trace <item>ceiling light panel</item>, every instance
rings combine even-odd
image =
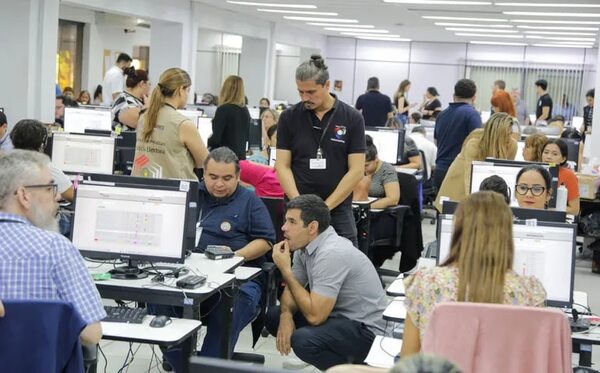
[[[556,12],[530,12],[510,11],[506,11],[502,14],[509,15],[529,16],[550,17],[572,17],[591,18],[595,18],[600,17],[600,13],[578,13]]]
[[[567,48],[593,48],[593,46],[589,45],[590,46],[578,45],[566,45],[546,44],[534,44],[531,46],[542,47],[548,47]]]
[[[600,25],[600,21],[594,21],[564,20],[542,20],[538,19],[534,20],[530,20],[514,19],[516,20],[511,20],[509,21],[513,23],[544,24],[564,24],[587,25]]]
[[[561,3],[535,3],[531,2],[525,3],[515,3],[501,2],[497,2],[493,5],[500,6],[504,6],[527,7],[542,7],[546,8],[551,7],[577,8],[600,8],[600,4],[576,4],[578,3],[573,4]]]
[[[359,23],[359,21],[355,19],[349,19],[327,18],[310,17],[296,16],[284,16],[283,18],[290,20],[302,21],[311,22],[318,22],[339,23]]]
[[[600,29],[596,27],[568,27],[546,26],[535,26],[517,25],[517,28],[521,29],[538,30],[562,30],[583,31],[599,31]]]
[[[356,39],[371,40],[386,41],[405,42],[410,42],[411,40],[412,39],[402,38],[385,38],[377,36],[356,36]]]
[[[264,9],[260,8],[256,10],[260,12],[277,13],[294,14],[305,15],[326,16],[337,16],[338,14],[339,13],[333,12],[327,12],[305,11],[292,10],[270,9]]]
[[[598,34],[594,33],[574,32],[554,31],[531,31],[525,30],[527,31],[522,31],[526,34],[550,35],[556,35],[575,36],[595,36]]]
[[[421,17],[425,19],[442,20],[449,20],[470,21],[491,22],[507,22],[507,19],[484,18],[482,18],[462,17],[440,16],[423,16]]]
[[[226,2],[237,5],[255,6],[272,7],[285,8],[308,9],[315,9],[318,7],[314,5],[300,4],[292,4],[270,3],[253,2],[239,1],[231,1],[229,0]]]
[[[323,29],[330,31],[351,32],[371,33],[382,34],[388,34],[389,32],[388,30],[374,29],[364,29],[349,27],[326,27]]]
[[[525,43],[504,42],[487,41],[471,41],[468,43],[472,44],[491,45],[499,45],[518,46],[527,46],[527,44]]]
[[[529,35],[524,36],[528,39],[534,39],[553,40],[574,41],[578,41],[582,42],[586,41],[587,42],[595,42],[596,38],[588,38],[568,37],[555,37],[545,36]]]
[[[374,36],[386,38],[398,38],[401,36],[396,34],[374,35],[370,34],[361,32],[340,32],[340,34],[350,36]]]
[[[331,23],[308,22],[307,22],[307,25],[317,26],[328,27],[335,27],[340,26],[339,24]],[[372,25],[354,25],[354,24],[350,27],[355,28],[373,28],[376,26]]]
[[[451,31],[472,32],[494,33],[518,33],[518,31],[516,30],[504,30],[481,28],[457,28],[447,27],[446,30]]]
[[[455,33],[455,35],[460,36],[482,37],[497,38],[508,38],[517,39],[521,39],[524,37],[521,35],[510,35],[490,34],[469,33]]]
[[[482,1],[469,1],[463,0],[465,1],[457,0],[382,0],[386,3],[408,4],[429,5],[492,5],[492,2]]]
[[[463,23],[441,22],[435,22],[434,24],[437,26],[461,27],[476,27],[497,28],[513,28],[513,25],[487,24],[475,24]]]

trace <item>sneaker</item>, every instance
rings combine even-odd
[[[282,364],[282,365],[284,369],[293,370],[299,370],[307,367],[311,364],[305,362],[300,359],[292,352],[285,358],[285,359]]]

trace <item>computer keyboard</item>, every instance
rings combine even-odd
[[[144,318],[147,314],[146,309],[140,308],[119,307],[111,306],[103,306],[108,315],[101,321],[108,322],[117,322],[124,323],[141,324]]]

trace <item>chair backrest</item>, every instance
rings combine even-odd
[[[286,205],[284,198],[264,197],[260,197],[262,201],[265,205],[268,211],[272,221],[275,230],[276,238],[276,242],[280,242],[283,238],[283,233],[281,229],[285,221]]]
[[[422,172],[422,178],[423,176],[422,183],[423,183],[427,182],[429,179],[429,166],[426,159],[425,154],[423,150],[419,150],[420,156],[421,156]]]
[[[534,372],[563,373],[572,371],[571,358],[572,350],[570,330],[566,317],[562,312],[543,308],[459,302],[437,304],[432,313],[422,344],[423,352],[438,355],[446,358],[459,366],[463,372],[509,372],[516,373]]]
[[[5,308],[5,316],[0,319],[0,359],[3,372],[82,372],[84,368],[80,338],[80,333],[86,325],[72,305],[64,302],[33,300],[21,300],[17,301],[3,300]]]

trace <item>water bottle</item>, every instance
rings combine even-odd
[[[568,191],[564,184],[561,184],[558,189],[557,192],[556,206],[555,210],[558,211],[566,211]]]

